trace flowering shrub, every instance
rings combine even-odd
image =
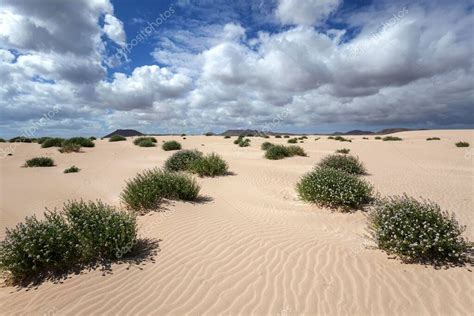
[[[109,138],[109,142],[125,141],[126,141],[126,138],[124,136],[120,135],[119,135],[115,134],[117,135],[113,135]]]
[[[49,167],[54,166],[54,162],[51,158],[47,157],[35,157],[37,158],[33,158],[26,161],[24,166],[27,167]]]
[[[164,143],[163,142],[162,149],[166,151],[176,150],[180,150],[181,148],[181,144],[176,141],[172,140],[174,141],[168,141]]]
[[[318,168],[304,176],[297,185],[297,190],[301,199],[308,202],[317,203],[326,206],[345,209],[352,208],[357,208],[371,201],[372,199],[372,186],[366,181],[342,171],[330,168]]]
[[[366,174],[366,170],[362,162],[360,162],[358,158],[348,155],[342,155],[334,154],[325,157],[321,160],[318,166],[322,168],[331,168],[339,170],[355,175],[361,175]]]
[[[195,150],[183,150],[175,153],[166,160],[165,165],[165,169],[171,171],[184,171],[188,170],[193,162],[201,158],[202,158],[202,152]]]
[[[430,262],[434,263],[451,262],[462,262],[465,258],[465,254],[468,248],[468,243],[462,236],[465,227],[460,226],[455,217],[447,212],[443,212],[437,204],[427,201],[419,201],[406,195],[387,198],[378,202],[369,215],[369,227],[379,248],[397,256],[407,262]]]
[[[195,200],[198,196],[200,188],[194,179],[184,174],[166,171],[156,168],[146,170],[138,174],[132,179],[128,181],[125,188],[120,195],[122,201],[128,209],[141,212],[156,208],[159,206],[163,199],[182,200]]]
[[[211,153],[211,154],[204,156],[199,159],[193,161],[190,165],[190,171],[197,174],[202,177],[205,176],[213,177],[227,174],[228,170],[228,165],[226,161],[222,157],[215,153]]]

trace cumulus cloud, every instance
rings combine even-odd
[[[311,25],[323,23],[327,18],[340,4],[341,0],[307,0],[303,1],[295,0],[279,0],[277,9],[276,10],[276,16],[282,24]]]
[[[123,28],[123,23],[118,19],[112,15],[110,14],[106,14],[105,16],[103,29],[109,38],[118,44],[123,47],[126,43],[126,37],[125,32]]]

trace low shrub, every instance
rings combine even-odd
[[[441,140],[439,137],[428,137],[430,138],[426,138],[426,141]]]
[[[109,138],[109,142],[125,141],[126,141],[126,138],[124,136],[116,134],[117,135],[113,135]]]
[[[232,137],[230,135],[226,135],[225,134],[224,139],[228,139]]]
[[[367,182],[354,175],[349,174],[343,171],[330,168],[318,168],[305,175],[297,185],[297,190],[301,199],[308,202],[316,203],[325,206],[344,209],[357,208],[372,201],[372,186]]]
[[[93,136],[92,136],[88,138],[92,141],[95,141],[97,138]]]
[[[458,142],[455,144],[457,148],[458,147],[468,147],[471,145],[467,142],[462,141]]]
[[[339,136],[335,136],[333,139],[337,141],[346,142],[352,142],[351,140],[338,135]]]
[[[236,140],[235,139],[233,143],[237,145],[242,141],[244,137],[241,135],[240,134]]]
[[[291,156],[287,147],[282,145],[275,145],[268,148],[268,149],[265,154],[265,158],[272,160],[277,160],[285,158]]]
[[[282,136],[280,135],[275,135],[275,138],[282,138]]]
[[[93,263],[105,259],[116,259],[131,250],[136,240],[136,222],[133,216],[123,212],[117,212],[114,208],[99,202],[95,203],[77,202],[73,201],[65,204],[63,212],[46,210],[43,220],[38,220],[35,216],[26,218],[24,223],[20,223],[14,229],[7,229],[5,238],[0,244],[0,270],[7,271],[9,281],[13,283],[27,283],[36,279],[45,277],[53,273],[66,271],[80,265]]]
[[[8,141],[11,143],[15,142],[32,143],[32,139],[30,138],[29,138],[22,136],[19,136],[12,138]]]
[[[405,195],[386,198],[378,202],[374,208],[369,214],[369,228],[374,239],[379,248],[389,253],[397,256],[406,262],[429,262],[433,263],[460,262],[465,260],[469,244],[462,236],[464,229],[456,220],[454,216],[442,211],[438,205],[429,201],[419,201]]]
[[[282,137],[286,138],[290,138],[290,136],[289,135],[285,135]]]
[[[64,142],[61,148],[60,148],[57,150],[61,153],[65,153],[80,152],[81,146],[77,144]]]
[[[386,136],[381,139],[384,141],[402,141],[403,139],[399,137],[393,136]]]
[[[157,141],[155,137],[139,137],[137,138],[133,141],[134,145],[138,145],[139,146],[141,142],[145,141],[148,142],[157,143]]]
[[[350,149],[344,148],[342,149],[340,149],[336,150],[336,153],[343,154],[348,154],[350,151]]]
[[[215,134],[212,132],[208,132],[204,135],[207,136],[212,136]]]
[[[155,142],[154,142],[150,139],[145,139],[141,141],[138,144],[139,147],[154,147],[156,146]]]
[[[381,140],[382,138],[383,137],[377,136],[373,139],[377,140]]]
[[[54,160],[48,157],[36,157],[26,161],[24,166],[27,167],[50,167],[54,166]]]
[[[320,137],[318,137],[314,139],[316,140],[314,141],[318,141],[320,138]]]
[[[195,150],[183,150],[175,153],[166,160],[165,165],[165,169],[171,171],[184,171],[189,170],[192,163],[197,160],[202,158],[203,154],[199,151]]]
[[[81,147],[94,147],[95,145],[95,143],[91,140],[87,138],[83,137],[72,137],[74,138],[70,138],[64,141],[63,146],[66,144],[75,144],[80,146]]]
[[[268,142],[264,142],[263,144],[262,142],[261,149],[263,150],[267,150],[271,147],[274,146],[272,143]]]
[[[181,144],[176,141],[172,140],[174,141],[166,141],[166,142],[162,144],[162,149],[166,151],[176,150],[180,150],[181,148]]]
[[[293,156],[307,156],[307,155],[303,148],[299,146],[293,145],[291,145],[286,147],[288,151],[290,157]]]
[[[368,137],[363,137],[362,139],[366,140],[370,139]]]
[[[318,165],[321,168],[330,168],[338,170],[354,175],[363,175],[367,173],[365,167],[362,162],[360,162],[358,158],[350,155],[346,155],[332,154],[334,155],[329,155],[323,158]]]
[[[41,144],[41,148],[60,147],[63,145],[64,140],[63,138],[59,138],[56,137],[52,138],[46,138],[42,140]]]
[[[183,137],[188,136],[184,133],[183,133],[179,136]]]
[[[193,161],[190,166],[190,171],[197,174],[202,177],[206,176],[213,177],[222,175],[226,175],[228,172],[228,165],[226,161],[222,157],[215,153],[211,153],[211,154],[204,156],[199,159]]]
[[[293,138],[291,139],[290,139],[286,142],[289,143],[293,144],[297,143],[298,139],[297,141],[297,138]]]
[[[240,139],[240,141],[238,143],[239,147],[246,147],[250,146],[250,144],[251,140],[247,138],[248,139]]]
[[[64,173],[75,173],[79,172],[80,169],[77,167],[73,165],[73,166],[70,167],[64,170]]]
[[[328,139],[334,140],[336,138],[333,136],[329,136]]]
[[[159,207],[163,199],[180,200],[195,200],[199,195],[200,187],[194,179],[184,174],[162,170],[157,168],[146,170],[138,174],[132,179],[126,182],[126,186],[120,196],[122,201],[127,208],[138,212],[142,212]]]

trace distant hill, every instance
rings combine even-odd
[[[351,130],[353,131],[345,132],[346,133],[338,132],[332,134],[334,135],[371,135],[375,133],[371,131],[355,130]]]
[[[257,130],[247,129],[237,129],[233,130],[228,130],[218,135],[225,136],[229,136],[250,135],[256,135],[254,136],[266,134],[267,135],[297,135],[299,134],[291,133],[275,132],[269,131],[265,132]]]
[[[117,130],[103,137],[104,138],[109,138],[114,135],[120,135],[125,137],[138,136],[143,136],[144,134],[135,130],[129,129],[117,129]]]
[[[370,131],[354,130],[347,132],[336,132],[332,134],[334,135],[380,135],[391,134],[400,132],[411,131],[417,130],[418,129],[400,128],[387,128],[389,129],[385,129],[375,132]]]

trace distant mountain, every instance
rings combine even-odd
[[[278,135],[298,135],[294,133],[289,133],[275,132],[269,131],[265,132],[257,130],[247,129],[236,129],[234,130],[228,130],[218,135],[225,136],[229,136],[250,135],[256,135],[254,136],[263,135],[273,135],[271,136]]]
[[[120,135],[126,137],[136,136],[140,136],[145,135],[135,130],[129,129],[117,129],[117,130],[103,137],[104,138],[109,138],[114,135]]]
[[[389,134],[401,132],[410,131],[416,130],[417,129],[400,128],[391,128],[387,129],[384,129],[376,133],[379,134]]]
[[[339,132],[333,133],[333,135],[371,135],[375,133],[371,131],[353,130],[352,131],[346,132],[345,133]]]
[[[384,129],[377,132],[367,131],[358,130],[354,130],[347,132],[336,132],[331,135],[380,135],[391,134],[400,132],[411,131],[416,130],[417,129],[401,128],[387,128],[389,129]]]

